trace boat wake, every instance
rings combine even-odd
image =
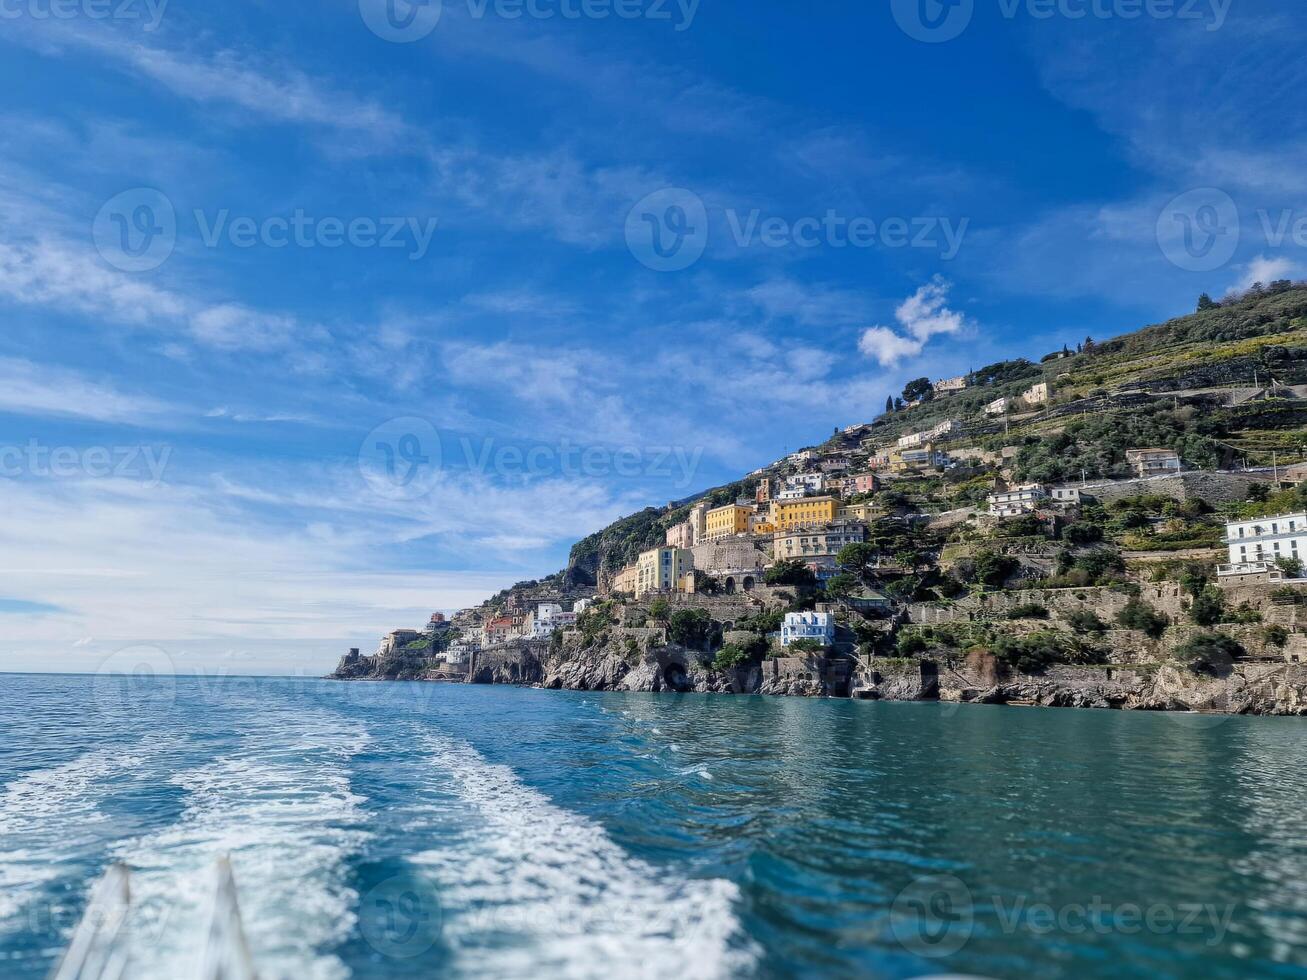
[[[441,791],[453,791],[469,808],[476,825],[453,847],[427,850],[412,860],[434,877],[446,908],[444,937],[463,973],[485,977],[557,976],[577,980],[622,976],[698,980],[747,972],[756,957],[733,910],[739,891],[731,881],[676,878],[630,855],[595,822],[561,808],[523,782],[506,766],[490,763],[468,745],[439,735],[427,737],[431,760],[441,771]]]

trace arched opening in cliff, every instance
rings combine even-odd
[[[756,584],[755,580],[753,576],[745,576],[742,585],[743,591],[748,592],[752,591]]]
[[[733,576],[728,576],[725,581],[724,586],[724,590],[726,594],[735,594],[736,582]]]
[[[663,677],[666,686],[673,691],[683,692],[690,690],[690,685],[685,667],[679,663],[671,663],[664,668]]]

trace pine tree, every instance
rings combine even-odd
[[[886,414],[891,413],[895,410],[894,401],[893,396],[887,396],[887,399],[885,409]]]

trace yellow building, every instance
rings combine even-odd
[[[619,592],[633,595],[636,590],[638,575],[638,566],[632,565],[622,569],[613,576],[610,585],[610,593]]]
[[[753,513],[752,508],[737,504],[729,504],[708,511],[706,515],[706,525],[705,540],[714,540],[748,532],[748,517]]]
[[[693,569],[693,555],[690,550],[667,547],[651,549],[640,554],[636,566],[636,580],[634,593],[637,598],[653,592],[676,592],[685,575]]]
[[[853,520],[869,522],[875,519],[875,504],[868,502],[849,504],[840,507],[837,514],[838,519],[845,520]]]
[[[792,500],[773,500],[771,506],[771,522],[777,531],[787,530],[795,527],[817,525],[827,523],[835,519],[839,504],[833,497],[806,497]]]

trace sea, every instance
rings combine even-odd
[[[1182,978],[1307,977],[1307,719],[707,695],[574,692],[451,684],[224,677],[145,677],[0,674],[0,978],[45,978],[56,965],[106,868],[127,867],[132,905],[119,936],[130,978],[198,978],[209,934],[219,859],[230,859],[246,943],[261,978],[634,978],[801,977]]]

